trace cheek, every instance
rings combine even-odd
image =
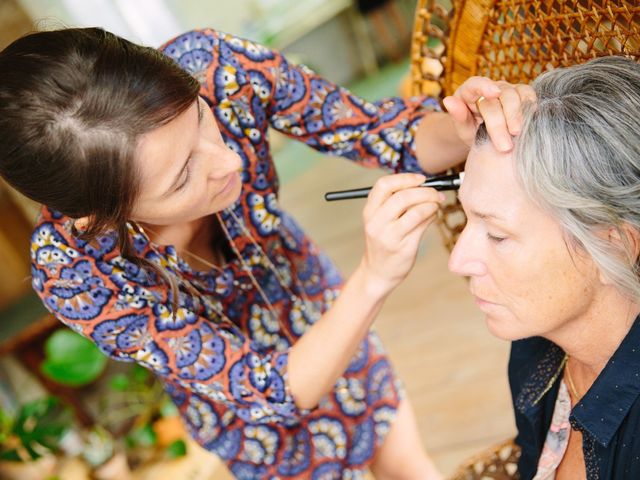
[[[590,307],[601,284],[598,277],[598,271],[593,262],[589,259],[579,258],[575,255],[571,256],[567,254],[564,258],[558,260],[558,267],[555,272],[553,283],[554,292],[556,296],[561,298],[558,313],[560,317],[575,317],[584,314]],[[564,259],[564,263],[560,262]]]
[[[188,187],[180,200],[180,205],[190,208],[197,208],[199,204],[207,198],[210,192],[211,188],[210,182],[208,180],[208,172],[200,158],[191,173],[191,180]]]
[[[203,208],[207,206],[207,195],[208,189],[207,182],[195,177],[181,194],[163,203],[163,207],[158,206],[158,210],[163,212],[164,216],[170,217],[172,223],[178,223],[188,217],[190,218],[194,215],[198,215]]]
[[[552,309],[554,305],[562,295],[558,291],[558,284],[562,284],[565,274],[559,266],[557,256],[550,251],[543,251],[533,245],[524,245],[514,242],[507,247],[495,250],[487,262],[489,274],[482,279],[477,279],[479,292],[487,292],[487,298],[505,306],[515,316],[523,319],[530,316],[533,312]]]
[[[520,273],[512,291],[514,308],[517,316],[532,327],[542,332],[551,330],[567,321],[583,314],[589,307],[594,291],[594,285],[593,270],[590,265],[575,261],[566,251],[562,250],[551,252],[541,252],[537,258],[532,258],[529,263],[531,267]]]
[[[517,279],[515,293],[529,305],[537,310],[546,310],[563,297],[565,288],[573,276],[572,271],[574,269],[571,265],[567,265],[564,259],[547,251],[530,256],[521,269],[517,274]]]

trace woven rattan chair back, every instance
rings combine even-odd
[[[528,83],[542,72],[555,67],[578,64],[599,56],[612,55],[625,55],[640,59],[640,0],[418,0],[411,52],[412,93],[436,95],[442,98],[451,93],[470,76],[477,75],[506,80],[513,83]],[[440,224],[447,249],[452,249],[466,221],[458,202],[454,199],[443,207],[440,217]]]

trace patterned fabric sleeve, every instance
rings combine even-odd
[[[244,420],[256,423],[296,423],[306,411],[298,410],[287,387],[287,350],[268,355],[254,351],[250,342],[236,326],[214,314],[205,315],[206,308],[198,297],[180,288],[178,309],[174,318],[167,307],[169,295],[167,287],[152,281],[145,271],[118,256],[105,260],[105,253],[115,247],[109,237],[101,237],[99,246],[84,244],[82,250],[69,247],[60,229],[50,223],[42,223],[35,232],[32,241],[32,270],[33,286],[49,310],[67,326],[93,341],[104,353],[117,360],[134,361],[151,370],[164,381],[193,391],[216,402],[224,403]]]
[[[290,63],[280,54],[274,53],[274,66],[265,69],[261,63],[246,67],[259,71],[271,85],[271,96],[266,110],[271,126],[289,136],[301,140],[311,147],[321,152],[348,158],[366,166],[381,167],[392,172],[422,172],[415,155],[415,136],[419,122],[427,112],[440,110],[438,100],[429,97],[389,98],[371,103],[319,76],[304,65],[298,66]]]
[[[305,143],[320,152],[345,157],[367,166],[380,167],[393,172],[422,171],[415,156],[415,134],[421,118],[430,111],[440,111],[438,100],[428,97],[390,98],[371,103],[360,98],[316,74],[305,66],[292,65],[279,53],[253,42],[210,29],[187,32],[169,42],[160,49],[202,83],[201,95],[212,104],[222,128],[236,138],[246,137],[254,144],[259,144],[269,126]]]

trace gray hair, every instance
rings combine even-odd
[[[534,201],[557,220],[575,246],[581,247],[594,261],[602,273],[624,294],[635,300],[640,299],[639,262],[623,227],[628,226],[640,231],[640,64],[626,58],[613,56],[595,59],[581,65],[552,70],[539,76],[532,85],[538,97],[537,103],[525,106],[522,133],[517,139],[514,156],[517,174],[525,190]],[[613,245],[606,233],[611,227],[617,231],[623,241]]]

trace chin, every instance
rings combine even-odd
[[[485,317],[485,323],[490,333],[495,337],[510,342],[526,338],[530,336],[513,328],[515,323],[514,318],[509,321],[486,314]]]

